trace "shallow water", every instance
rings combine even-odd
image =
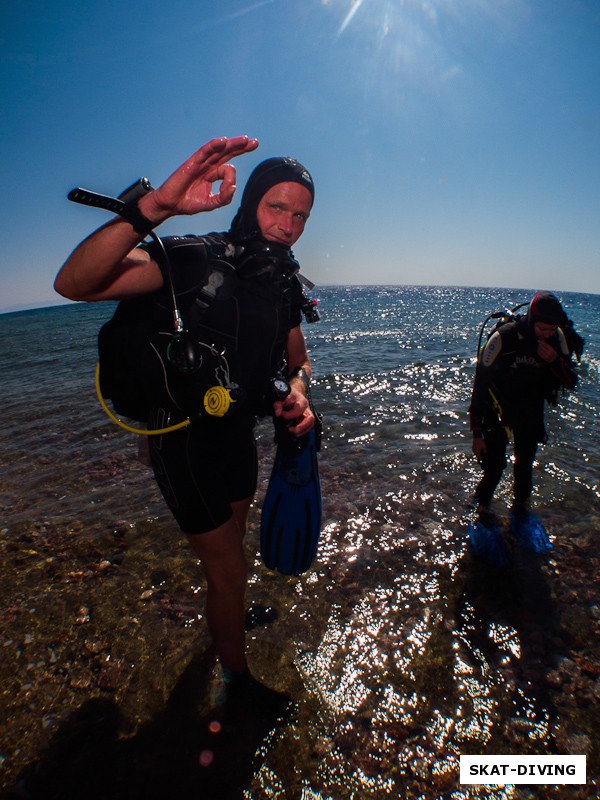
[[[146,797],[188,779],[179,796],[356,800],[393,797],[446,798],[597,797],[600,670],[597,536],[600,525],[598,389],[600,299],[596,296],[566,294],[561,297],[587,342],[580,387],[547,415],[550,444],[539,450],[534,504],[556,547],[544,560],[515,549],[512,567],[502,575],[474,566],[465,546],[466,513],[479,470],[470,453],[467,410],[479,328],[487,313],[528,300],[529,293],[505,290],[407,287],[338,287],[319,290],[322,322],[306,328],[316,380],[315,399],[325,418],[327,435],[320,457],[325,523],[314,569],[297,580],[269,573],[256,556],[260,498],[266,487],[272,453],[270,422],[260,424],[261,484],[248,535],[251,578],[247,601],[258,613],[248,637],[251,668],[267,685],[292,694],[292,712],[266,731],[252,725],[232,737],[217,733],[205,748],[198,739],[212,664],[203,617],[203,576],[167,514],[147,470],[136,460],[137,442],[106,420],[94,397],[95,333],[111,309],[80,305],[0,316],[2,428],[0,505],[4,520],[0,541],[2,786],[20,781],[35,798],[57,783],[65,797],[80,797],[76,776],[98,787],[98,796]],[[555,753],[587,753],[588,786],[543,789],[470,787],[457,783],[460,753]],[[97,730],[113,767],[82,745]],[[497,492],[499,514],[508,526],[509,473]],[[164,731],[177,729],[178,750],[164,745]],[[198,767],[200,751],[214,756],[210,766]],[[67,774],[75,788],[64,789]]]

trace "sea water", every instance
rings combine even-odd
[[[467,412],[480,329],[487,315],[528,301],[533,292],[501,289],[387,286],[318,288],[321,323],[304,326],[314,371],[314,400],[324,417],[325,433],[320,459],[325,523],[314,568],[297,579],[269,573],[257,557],[258,520],[273,454],[271,421],[259,423],[260,482],[246,540],[251,573],[247,600],[257,621],[248,634],[250,667],[265,684],[293,695],[295,712],[249,748],[243,780],[246,799],[276,797],[329,800],[395,797],[517,797],[514,788],[459,786],[458,761],[460,753],[587,753],[589,776],[598,775],[600,672],[598,573],[600,406],[600,296],[568,293],[559,296],[586,342],[578,387],[547,412],[548,443],[537,452],[533,505],[555,546],[548,558],[532,557],[515,547],[511,567],[500,575],[471,561],[465,533],[479,468],[472,454]],[[0,580],[2,725],[0,751],[2,785],[9,785],[46,757],[44,748],[69,727],[74,713],[92,702],[108,703],[119,719],[118,741],[132,742],[163,714],[195,655],[209,648],[203,613],[203,573],[172,522],[149,472],[138,459],[138,440],[109,421],[95,398],[96,333],[114,306],[73,304],[0,316],[1,485]],[[509,467],[496,494],[496,511],[505,526],[512,495]]]

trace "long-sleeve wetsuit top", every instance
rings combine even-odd
[[[563,331],[559,328],[547,342],[556,350],[557,358],[551,362],[546,361],[538,355],[538,341],[524,316],[517,321],[506,323],[491,335],[478,361],[469,412],[472,432],[482,431],[492,423],[500,419],[503,425],[513,429],[517,425],[531,426],[541,442],[544,437],[544,401],[554,402],[557,390],[561,387],[573,389],[577,381],[577,375],[569,354],[569,350]]]

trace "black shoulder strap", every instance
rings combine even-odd
[[[183,329],[183,321],[179,306],[183,311],[193,303],[195,320],[197,321],[199,312],[206,311],[218,295],[222,295],[226,287],[228,275],[232,274],[234,270],[233,261],[234,247],[222,234],[211,233],[203,236],[191,235],[166,237],[163,242],[143,245],[157,262],[163,275],[165,286],[162,292],[163,297],[179,312],[179,327]],[[172,263],[176,258],[177,268],[173,270]]]
[[[500,326],[497,330],[502,340],[502,353],[506,355],[514,352],[517,348],[519,340],[519,319],[508,321],[505,325]]]

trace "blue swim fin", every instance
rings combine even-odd
[[[510,561],[508,550],[498,526],[494,522],[486,526],[480,519],[475,523],[470,523],[467,530],[471,548],[474,556],[495,567],[504,567],[508,566]]]
[[[317,434],[314,429],[299,440],[284,430],[280,430],[277,437],[278,442],[274,463],[261,514],[261,555],[266,566],[287,575],[299,575],[309,569],[316,554],[322,519],[322,502],[317,453],[318,447]]]
[[[537,553],[545,553],[550,551],[553,547],[543,526],[539,519],[533,514],[529,512],[519,513],[512,511],[511,529],[520,544],[527,549]]]

